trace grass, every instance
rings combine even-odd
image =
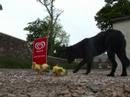
[[[30,59],[25,59],[17,57],[13,57],[3,56],[5,57],[0,57],[0,68],[12,68],[16,69],[14,68],[22,69],[26,68],[27,69],[31,69],[32,65],[32,60]],[[66,69],[73,69],[79,64],[75,63],[69,64],[66,62],[62,63],[64,62],[58,62],[58,65]],[[51,66],[51,69],[55,63],[54,64],[53,60],[48,60],[51,61],[47,63]],[[49,64],[50,63],[52,64]]]
[[[0,68],[23,68],[21,69],[26,68],[31,68],[31,64],[32,66],[31,61],[30,59],[25,59],[13,57],[9,57],[5,56],[7,57],[0,57]]]
[[[68,63],[64,64],[60,64],[58,65],[66,69],[75,69],[73,68],[77,67],[78,64],[76,63],[69,64]]]
[[[5,56],[7,57],[0,57],[0,68],[19,68],[17,69],[21,68],[19,69],[29,68],[27,69],[31,68],[32,64],[32,60],[30,59],[25,59],[13,57],[9,57]],[[64,63],[60,63],[57,65],[61,66],[66,69],[72,69],[76,67],[74,66],[78,65],[76,63],[70,64],[66,63],[62,64]],[[52,67],[52,66],[50,63],[49,65]]]

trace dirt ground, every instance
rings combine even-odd
[[[63,76],[55,76],[50,73],[39,75],[37,75],[34,71],[27,69],[0,69],[0,97],[130,97],[130,68],[128,71],[128,76],[126,77],[120,77],[120,71],[117,71],[115,77],[109,77],[105,76],[111,71],[107,70],[92,70],[92,72],[88,75],[81,74],[85,71],[81,70],[79,71],[81,72],[74,74],[73,74],[71,70],[69,70],[67,75]]]

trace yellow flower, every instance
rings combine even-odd
[[[61,75],[65,75],[66,74],[66,70],[64,68],[61,73]]]
[[[53,67],[52,72],[56,75],[65,75],[66,71],[63,67],[60,67],[56,65],[56,66]]]
[[[48,64],[42,64],[41,67],[42,71],[44,71],[48,70],[49,66]]]
[[[41,68],[40,64],[35,64],[34,69],[36,70],[40,70]]]
[[[36,64],[34,61],[32,64],[32,69],[38,73],[39,73],[39,74],[43,72],[47,72],[49,69],[49,65],[47,64]]]
[[[55,66],[53,66],[52,72],[56,72],[59,68],[57,65]]]

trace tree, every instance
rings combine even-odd
[[[111,20],[115,18],[127,16],[130,16],[130,2],[127,0],[105,0],[106,4],[105,6],[96,13],[95,19],[97,22],[98,29],[99,28],[102,30],[106,30],[112,28],[112,22]]]
[[[40,37],[47,36],[49,32],[48,28],[49,24],[50,21],[48,17],[44,18],[43,20],[39,19],[36,20],[27,24],[29,25],[23,29],[29,31],[29,34],[27,36],[27,42],[29,45],[29,47],[32,47],[32,43],[34,39]],[[69,35],[64,31],[62,26],[57,21],[53,29],[53,33],[51,34],[55,34],[54,36],[56,37],[50,37],[54,39],[51,39],[47,40],[50,42],[48,43],[50,47],[50,45],[51,45],[53,52],[52,50],[51,55],[59,56],[57,55],[59,55],[57,51],[61,48],[61,46],[65,45],[66,46],[68,45],[69,39]],[[50,53],[50,48],[49,46],[48,49],[49,55]],[[53,45],[51,41],[54,40]]]
[[[3,10],[1,3],[0,5],[0,10]]]
[[[118,0],[106,0],[104,1],[108,4],[112,4],[116,2],[116,1],[120,1]]]
[[[54,33],[54,29],[56,24],[59,17],[63,11],[55,8],[54,5],[55,0],[36,0],[39,2],[45,7],[47,11],[49,16],[48,15],[49,19],[48,31],[48,35],[50,42],[49,40],[50,43],[49,44],[50,52],[49,50],[51,56],[53,53],[53,45],[55,41],[54,38],[55,40],[56,34]]]

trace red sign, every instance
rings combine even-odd
[[[46,37],[42,38],[39,38],[35,40],[34,39],[33,46],[33,62],[35,62],[37,64],[42,64],[40,65],[47,63],[47,52],[48,42],[48,38]]]

